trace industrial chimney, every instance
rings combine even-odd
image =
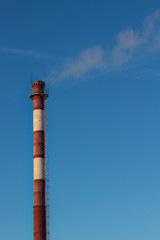
[[[37,80],[32,83],[32,87],[33,89],[29,91],[29,98],[33,100],[33,166],[34,188],[34,204],[33,208],[34,222],[34,240],[47,240],[47,218],[46,213],[47,211],[46,206],[47,208],[46,201],[46,181],[45,148],[45,101],[48,97],[48,90],[45,89],[45,82],[44,82],[40,80]]]

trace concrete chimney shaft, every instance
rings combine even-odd
[[[45,83],[42,81],[38,80],[33,82],[32,85],[33,90],[31,92],[29,96],[33,101],[33,166],[34,188],[34,204],[33,208],[34,222],[34,240],[46,240],[46,217],[45,194],[45,128],[44,107],[45,109],[44,101],[48,96],[48,95],[45,90]]]

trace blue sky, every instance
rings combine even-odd
[[[149,1],[101,1],[72,1],[20,1],[0,0],[0,24],[1,34],[0,43],[1,111],[1,175],[0,239],[27,240],[33,238],[33,177],[32,156],[33,152],[32,127],[32,103],[28,97],[28,90],[31,86],[30,79],[31,71],[34,79],[43,79],[43,73],[47,71],[47,84],[50,90],[50,95],[48,101],[50,189],[50,225],[51,239],[62,240],[91,240],[159,240],[160,236],[160,175],[160,41],[160,2],[155,0]]]

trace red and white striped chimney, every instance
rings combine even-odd
[[[34,205],[33,209],[34,219],[34,240],[46,240],[46,217],[45,194],[45,120],[44,113],[45,107],[44,102],[47,97],[48,97],[48,93],[45,89],[45,84],[43,81],[37,80],[32,83],[32,88],[34,89],[30,92],[29,96],[33,101],[33,161],[34,191]]]

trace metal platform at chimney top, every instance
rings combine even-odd
[[[49,89],[45,89],[41,92],[38,91],[37,93],[35,90],[31,89],[29,89],[28,93],[28,97],[31,99],[33,99],[34,96],[43,96],[45,100],[46,98],[47,100],[49,93]]]

